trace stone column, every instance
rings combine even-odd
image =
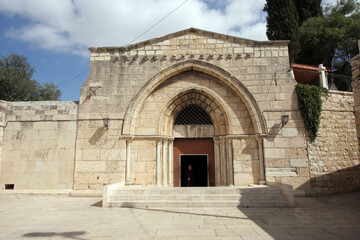
[[[228,185],[227,180],[227,160],[226,141],[225,139],[221,139],[220,142],[220,152],[221,152],[220,156],[221,156],[220,160],[221,164],[221,185],[226,186]]]
[[[160,172],[161,156],[161,148],[162,142],[163,141],[159,140],[157,142],[157,146],[156,153],[157,151],[156,160],[156,180],[157,186],[160,186],[161,184]]]
[[[131,162],[130,158],[131,154],[131,147],[132,139],[128,139],[127,141],[126,139],[126,165],[125,180],[125,184],[127,185],[131,185]]]
[[[162,174],[163,186],[167,186],[168,182],[167,175],[168,177],[167,170],[168,170],[167,165],[167,151],[166,153],[167,140],[164,139],[163,142],[162,151],[163,149],[162,156]]]
[[[215,159],[215,186],[220,186],[221,182],[221,178],[220,163],[220,143],[219,139],[214,139]]]
[[[168,180],[169,186],[173,187],[173,140],[169,140],[168,143]]]
[[[264,161],[263,146],[263,139],[261,138],[257,138],[258,143],[259,159],[260,165],[259,163],[260,169],[260,180],[259,184],[265,184],[265,173],[264,169],[265,169],[264,165]]]
[[[228,162],[227,166],[228,178],[228,185],[233,186],[234,184],[234,177],[233,172],[234,174],[233,163],[232,146],[232,140],[230,139],[228,139],[226,143],[227,143],[227,149],[228,153],[227,154]]]

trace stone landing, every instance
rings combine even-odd
[[[235,187],[201,187],[181,188],[159,187],[114,187],[111,185],[104,188],[103,207],[147,208],[197,208],[201,207],[205,208],[220,207],[288,207],[292,205],[282,193],[280,189],[263,185],[255,185],[241,188]]]

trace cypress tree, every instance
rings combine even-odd
[[[267,12],[267,29],[266,33],[269,40],[291,40],[289,47],[290,61],[293,62],[295,58],[300,51],[299,34],[299,24],[298,26],[299,18],[295,5],[294,0],[268,0],[263,10]]]
[[[309,18],[322,16],[322,9],[321,4],[322,0],[294,0],[294,1],[297,11],[299,18],[298,25],[301,26],[303,22]]]

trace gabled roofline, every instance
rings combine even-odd
[[[151,39],[137,43],[125,46],[118,47],[114,46],[110,47],[90,47],[89,50],[91,53],[108,52],[112,52],[116,51],[122,53],[149,45],[155,44],[163,41],[182,36],[189,34],[194,34],[206,36],[224,40],[234,43],[243,43],[252,45],[257,46],[265,45],[269,45],[288,46],[290,40],[263,41],[259,41],[242,38],[237,37],[218,33],[199,29],[195,28],[191,28],[183,30],[160,37]]]

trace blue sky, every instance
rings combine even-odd
[[[0,0],[0,55],[4,56],[14,53],[26,56],[31,64],[37,70],[33,78],[42,83],[51,81],[58,85],[62,93],[61,100],[70,101],[77,101],[79,97],[79,91],[88,74],[89,66],[89,56],[88,47],[115,46],[122,46],[126,45],[167,14],[186,0],[61,0]],[[183,5],[163,21],[141,37],[136,42],[160,36],[191,27],[258,40],[266,40],[266,15],[262,10],[266,0],[187,0]],[[333,3],[337,0],[323,0],[323,3]]]

